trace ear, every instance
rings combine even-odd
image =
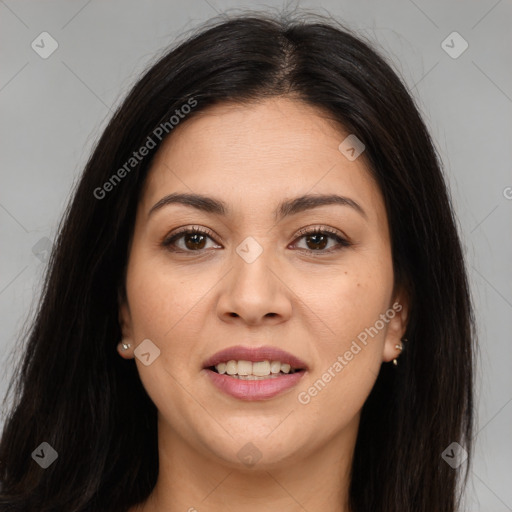
[[[125,359],[130,359],[134,358],[135,341],[133,335],[131,315],[126,298],[119,295],[118,300],[119,307],[118,314],[118,318],[122,333],[122,339],[117,346],[118,353]],[[128,349],[123,349],[123,345],[129,345]]]
[[[389,318],[388,327],[385,340],[383,355],[383,361],[389,362],[398,357],[402,351],[395,346],[400,345],[404,346],[402,339],[406,331],[407,325],[409,306],[409,302],[405,293],[401,293],[396,295],[385,315]]]

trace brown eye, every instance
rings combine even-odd
[[[193,228],[191,229],[184,229],[176,233],[165,239],[162,243],[162,245],[170,250],[188,252],[198,252],[204,250],[208,238],[212,241],[211,232],[198,228]],[[177,246],[176,243],[181,240],[183,238],[184,247]]]
[[[304,239],[306,244],[304,251],[311,254],[316,253],[320,254],[330,253],[352,245],[348,241],[337,233],[323,228],[316,228],[309,230],[304,230],[300,232],[301,236],[300,239]],[[332,247],[326,250],[325,250],[330,240],[331,240],[337,243]]]
[[[186,247],[191,250],[198,249],[203,249],[205,245],[206,236],[202,234],[194,233],[192,234],[187,234],[183,235],[184,241]]]
[[[329,237],[323,234],[315,234],[311,235],[307,235],[305,238],[306,240],[306,244],[312,243],[310,244],[312,245],[308,245],[308,248],[311,249],[315,250],[320,249],[324,249],[326,246],[328,242]]]

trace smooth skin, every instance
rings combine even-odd
[[[399,356],[398,345],[406,328],[407,306],[404,295],[395,289],[388,221],[382,195],[364,163],[364,153],[352,162],[337,148],[348,134],[316,108],[286,96],[243,105],[223,104],[208,108],[178,125],[156,154],[139,202],[126,277],[127,301],[119,306],[124,342],[132,346],[118,354],[127,359],[134,358],[142,382],[158,411],[159,478],[148,500],[129,512],[190,511],[227,512],[300,511],[348,512],[349,475],[362,407],[375,382],[381,365]],[[309,369],[297,386],[269,400],[245,401],[224,394],[211,384],[202,363],[215,352],[234,345],[258,346],[271,345],[292,353],[307,363]],[[307,391],[350,347],[359,334],[375,324],[397,302],[403,307],[306,405],[298,401],[299,392]],[[306,194],[337,194],[358,202],[365,215],[348,205],[324,205],[276,221],[273,212],[282,201]],[[224,201],[232,213],[226,217],[174,203],[149,212],[161,198],[176,192],[201,194]],[[148,338],[160,349],[160,356],[146,367],[134,354],[135,347]],[[162,243],[180,228],[197,226],[213,234],[199,239],[186,235],[174,241],[174,250]],[[248,237],[254,238],[264,251],[249,264],[235,250]],[[332,229],[352,245],[342,246],[333,238],[309,238],[298,231],[316,227]],[[247,443],[260,459],[248,467],[237,454]]]

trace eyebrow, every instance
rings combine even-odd
[[[283,201],[274,212],[276,221],[312,209],[328,205],[335,205],[347,206],[355,210],[367,220],[366,212],[357,202],[350,198],[333,194],[309,194]],[[156,211],[168,205],[175,204],[179,204],[191,207],[200,211],[225,217],[230,215],[231,211],[225,202],[219,199],[199,194],[191,193],[172,193],[159,200],[148,212],[148,217]]]

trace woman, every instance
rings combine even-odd
[[[108,125],[93,152],[67,210],[50,263],[42,301],[30,333],[1,442],[1,510],[145,512],[189,510],[294,510],[409,512],[456,511],[470,461],[473,414],[473,318],[462,251],[438,157],[417,108],[400,79],[371,46],[334,22],[281,20],[263,16],[241,16],[206,28],[159,59],[133,88]]]

